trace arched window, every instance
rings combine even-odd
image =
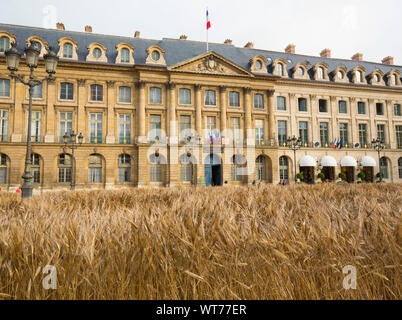
[[[241,155],[233,155],[232,159],[231,160],[232,164],[231,165],[231,180],[234,181],[242,181],[243,175],[243,171],[242,171],[246,163],[246,159]]]
[[[259,181],[265,181],[266,179],[266,164],[265,157],[263,156],[259,156],[256,160],[256,180]]]
[[[398,159],[398,165],[399,179],[402,179],[402,157]]]
[[[397,75],[395,74],[394,73],[391,77],[391,85],[397,85]]]
[[[10,41],[8,37],[1,37],[0,40],[0,53],[4,53],[5,51],[9,49],[10,45]]]
[[[70,155],[66,154],[60,154],[58,160],[58,179],[59,183],[67,183],[72,182],[72,158]]]
[[[338,73],[337,74],[339,79],[342,80],[344,77],[344,73],[342,71],[338,71]]]
[[[30,42],[32,46],[41,52],[42,48],[42,44],[38,41],[33,40]]]
[[[300,66],[297,70],[297,74],[300,76],[303,76],[304,74],[304,69],[301,67]]]
[[[93,51],[93,57],[97,59],[101,57],[102,53],[101,49],[97,48],[96,47]]]
[[[119,180],[120,183],[131,182],[131,159],[130,155],[126,154],[120,154],[118,160]]]
[[[73,56],[73,45],[70,43],[65,43],[63,47],[63,58],[72,58]]]
[[[384,179],[388,179],[389,177],[389,173],[388,162],[387,158],[383,157],[380,160],[380,171]]]
[[[101,183],[102,181],[102,166],[102,158],[100,155],[92,154],[89,158],[89,183]]]
[[[288,159],[286,156],[282,156],[279,160],[279,169],[281,183],[282,182],[288,183],[289,181],[289,166]]]
[[[362,81],[362,73],[361,71],[357,71],[356,74],[356,81],[357,83],[361,83]]]
[[[318,80],[320,80],[324,79],[324,69],[321,67],[320,66],[317,70],[318,74],[317,75]]]
[[[149,157],[150,163],[150,181],[153,182],[163,182],[162,169],[162,164],[166,162],[164,162],[164,157],[158,153],[157,154],[153,154]]]
[[[33,182],[36,183],[41,183],[41,173],[40,158],[39,154],[33,153],[31,155],[31,173],[33,177]]]
[[[121,48],[121,63],[129,63],[130,61],[130,52],[127,48],[123,48],[122,50]]]
[[[3,185],[8,183],[8,168],[9,164],[8,157],[4,154],[0,154],[0,185],[4,184]]]
[[[191,155],[189,156],[188,154],[184,154],[180,156],[180,177],[181,181],[186,182],[192,182],[193,180],[193,160]]]
[[[281,76],[285,75],[284,74],[283,69],[283,65],[282,63],[278,63],[276,69],[276,75]]]

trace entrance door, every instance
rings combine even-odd
[[[335,168],[333,167],[323,167],[322,172],[325,176],[325,180],[326,179],[330,181],[334,181],[335,179]]]
[[[212,185],[215,186],[220,186],[222,185],[221,178],[221,165],[216,165],[212,166]]]
[[[355,181],[355,168],[353,167],[342,167],[342,172],[346,174],[346,181],[349,183],[354,183]]]
[[[300,172],[304,173],[303,174],[303,182],[306,183],[310,184],[314,184],[315,181],[314,176],[314,167],[300,167]]]
[[[205,165],[205,183],[207,187],[208,187],[212,185],[212,166],[210,165]]]
[[[374,168],[372,167],[364,167],[362,171],[365,173],[365,181],[371,183],[375,182],[374,181]]]

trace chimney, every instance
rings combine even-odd
[[[226,39],[224,43],[225,44],[231,45],[232,44],[232,40],[230,39]]]
[[[137,38],[141,37],[140,36],[140,31],[135,31],[134,37]]]
[[[85,25],[85,32],[92,33],[92,27],[87,25],[86,27]]]
[[[382,64],[393,65],[394,65],[394,58],[392,56],[388,56],[386,57],[382,60]]]
[[[285,49],[285,53],[288,53],[295,54],[295,45],[293,44],[289,44]]]
[[[357,54],[353,55],[351,59],[355,61],[363,61],[363,54],[361,53],[355,53]]]
[[[65,27],[63,23],[59,22],[57,23],[56,24],[56,28],[59,30],[65,30]]]
[[[245,46],[245,48],[254,48],[254,46],[253,42],[248,42]]]
[[[331,50],[327,48],[325,49],[323,49],[320,54],[321,57],[324,58],[331,58]]]
[[[187,40],[188,37],[185,35],[181,35],[180,38],[180,40]]]

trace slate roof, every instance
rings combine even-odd
[[[135,47],[134,54],[135,64],[140,65],[145,65],[147,56],[146,49],[153,45],[157,45],[165,50],[165,59],[168,67],[203,54],[206,52],[206,43],[198,41],[172,39],[152,40],[140,38],[115,36],[84,32],[79,32],[51,29],[4,24],[0,24],[0,30],[5,30],[16,36],[17,40],[17,47],[21,53],[26,45],[25,40],[32,36],[39,36],[49,43],[48,45],[54,47],[56,52],[58,51],[58,39],[65,37],[70,37],[78,42],[78,58],[80,62],[85,62],[88,54],[87,47],[94,42],[99,42],[107,48],[107,54],[108,64],[115,64],[117,54],[116,45],[123,42],[131,44]],[[329,66],[328,71],[330,73],[338,67],[343,66],[349,71],[358,66],[363,66],[366,70],[366,77],[377,69],[381,70],[385,75],[392,70],[398,70],[402,73],[402,66],[388,65],[378,63],[330,58],[323,58],[297,54],[293,54],[248,48],[241,48],[225,44],[209,43],[209,49],[221,55],[236,64],[248,70],[250,69],[249,61],[258,54],[266,58],[268,66],[276,59],[281,58],[289,62],[287,66],[288,73],[298,62],[305,62],[310,68],[320,62],[324,62]],[[271,68],[268,68],[268,75],[272,72]],[[311,69],[309,73],[311,76]]]

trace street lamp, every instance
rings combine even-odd
[[[72,177],[70,187],[71,185],[71,190],[75,190],[75,163],[74,150],[78,148],[76,139],[77,137],[76,132],[75,134],[73,130],[69,136],[66,132],[63,137],[63,141],[66,149],[67,148],[68,148],[72,150]],[[79,146],[81,146],[84,138],[81,132],[78,138],[78,142]]]
[[[385,149],[384,141],[379,138],[376,138],[378,139],[372,141],[372,145],[374,150],[377,151],[378,155],[379,170],[380,182],[382,182],[381,164],[381,159],[380,155],[381,151]]]
[[[296,139],[295,135],[293,138],[289,138],[287,139],[287,143],[288,147],[294,151],[294,167],[295,183],[297,183],[297,177],[296,170],[297,172],[296,155],[296,151],[300,149],[302,146],[302,141],[300,137]]]
[[[56,72],[57,63],[59,59],[51,47],[47,48],[48,53],[44,56],[45,64],[45,68],[49,76],[41,80],[36,80],[34,76],[34,71],[37,67],[40,53],[40,50],[31,42],[30,46],[24,49],[26,64],[30,70],[29,81],[24,80],[23,76],[15,74],[18,70],[21,54],[17,49],[15,41],[10,49],[5,52],[7,66],[10,73],[11,78],[19,81],[29,88],[29,103],[28,120],[27,141],[25,165],[24,173],[22,177],[24,182],[21,188],[22,192],[22,199],[28,199],[32,198],[33,183],[33,177],[31,173],[31,133],[32,111],[32,100],[33,88],[40,85],[45,81],[50,81],[54,80],[53,76]]]

